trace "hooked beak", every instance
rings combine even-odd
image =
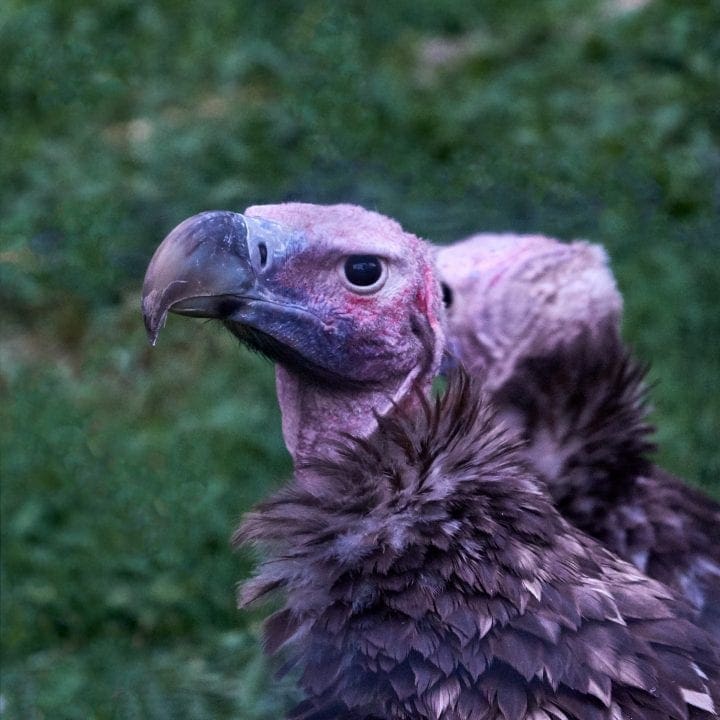
[[[155,344],[169,312],[198,317],[213,318],[225,318],[243,304],[259,296],[263,292],[257,280],[285,255],[287,241],[292,233],[278,225],[265,220],[227,211],[209,211],[188,218],[170,232],[157,249],[148,267],[143,285],[142,308],[145,325],[150,343]]]

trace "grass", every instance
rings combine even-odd
[[[0,568],[2,640],[1,715],[10,718],[276,718],[292,693],[287,682],[278,684],[260,650],[257,629],[266,609],[250,614],[234,609],[234,586],[253,566],[253,557],[233,555],[227,540],[241,513],[286,478],[291,468],[280,435],[271,367],[241,351],[214,326],[172,319],[156,350],[146,346],[138,308],[139,285],[152,249],[172,226],[195,211],[291,199],[357,202],[394,216],[413,232],[443,243],[478,230],[539,231],[565,238],[585,237],[607,245],[626,301],[625,336],[652,365],[661,464],[720,496],[718,379],[720,375],[720,128],[718,11],[716,3],[652,0],[629,12],[619,2],[582,0],[487,1],[481,4],[395,1],[366,11],[361,3],[168,2],[11,0],[0,7],[0,95],[7,101],[0,122],[0,230],[2,561]]]

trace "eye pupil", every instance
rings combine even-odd
[[[348,281],[353,285],[361,287],[367,287],[372,285],[378,281],[382,274],[382,266],[380,260],[376,256],[368,255],[352,255],[347,258],[344,268],[345,275]]]

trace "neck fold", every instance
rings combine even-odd
[[[419,367],[414,368],[408,375],[387,379],[380,388],[347,391],[330,388],[312,382],[278,365],[275,370],[278,399],[281,407],[283,436],[296,468],[296,476],[300,482],[307,484],[311,482],[302,469],[302,460],[323,453],[325,446],[340,438],[344,434],[365,438],[371,435],[377,427],[376,415],[384,416],[394,405],[405,407],[418,402],[418,391],[425,394],[429,391],[434,373]]]

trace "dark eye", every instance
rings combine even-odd
[[[263,241],[258,244],[259,257],[260,261],[260,267],[263,268],[267,265],[267,246]]]
[[[344,277],[351,288],[361,292],[375,289],[375,287],[385,275],[383,262],[377,256],[371,255],[351,255],[345,261],[343,268]]]
[[[442,299],[445,308],[451,307],[453,300],[453,294],[451,288],[445,283],[441,281]]]

